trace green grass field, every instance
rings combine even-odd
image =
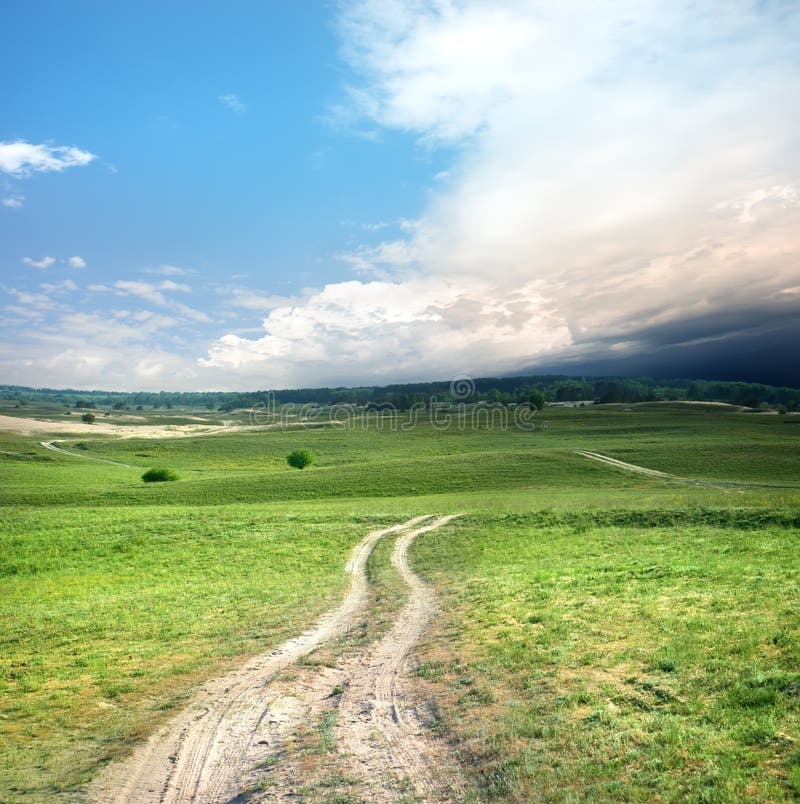
[[[672,524],[643,527],[638,517],[619,514],[613,527],[589,513],[557,524],[535,517],[474,517],[416,546],[417,565],[443,589],[445,618],[425,652],[419,673],[431,682],[448,728],[456,730],[482,760],[482,787],[486,794],[522,801],[585,800],[779,800],[800,792],[800,565],[796,535],[777,511],[774,523],[754,523],[749,515],[733,516],[722,526],[706,523],[697,511],[676,514]]]
[[[0,622],[0,801],[72,800],[103,763],[124,753],[184,699],[192,685],[298,632],[338,598],[346,582],[343,567],[347,552],[371,526],[425,513],[464,513],[455,525],[419,540],[412,553],[416,568],[440,589],[444,615],[419,651],[419,682],[439,706],[438,727],[460,746],[481,798],[505,800],[789,800],[800,794],[800,544],[800,427],[795,416],[737,414],[715,406],[649,405],[546,410],[548,429],[434,428],[422,421],[410,429],[378,429],[374,420],[346,429],[327,427],[230,433],[203,437],[117,440],[88,428],[80,436],[0,434]],[[698,485],[631,474],[575,455],[580,448],[713,485]],[[370,574],[396,606],[386,545],[374,555]],[[314,450],[318,464],[301,472],[287,467],[284,456],[299,446]],[[140,474],[153,465],[176,470],[177,482],[142,484]],[[186,423],[187,412],[173,411],[141,423]],[[82,457],[47,452],[38,442],[53,439]],[[134,468],[91,460],[92,456],[131,464]],[[46,414],[26,408],[12,415]]]

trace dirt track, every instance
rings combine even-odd
[[[74,457],[90,459],[99,462],[131,468],[137,468],[131,465],[111,459],[101,458],[96,456],[83,454],[68,450],[60,447],[54,442],[40,442],[41,446],[49,450],[57,453]]]
[[[287,742],[298,729],[330,707],[331,690],[344,690],[338,701],[337,754],[330,762],[351,767],[362,779],[363,801],[395,801],[399,782],[417,793],[417,801],[450,801],[452,791],[458,788],[457,773],[443,771],[451,763],[444,749],[425,732],[419,715],[413,711],[403,679],[403,670],[409,651],[426,626],[434,609],[433,595],[407,566],[406,549],[416,536],[447,524],[453,517],[422,516],[390,528],[369,533],[354,550],[346,568],[351,575],[351,586],[341,605],[321,618],[315,629],[307,632],[269,653],[254,658],[238,671],[206,683],[187,708],[141,746],[129,760],[109,766],[91,787],[90,796],[94,801],[133,804],[140,802],[230,802],[249,790],[243,801],[296,800],[295,790],[304,783],[291,769],[279,767]],[[342,659],[336,666],[290,673],[288,678],[277,677],[281,670],[293,670],[297,659],[350,630],[363,615],[367,595],[365,564],[378,539],[396,533],[401,534],[391,559],[410,588],[410,598],[387,635],[375,645]],[[267,765],[275,767],[269,791],[257,796],[254,787]]]
[[[781,484],[732,480],[708,480],[687,478],[625,462],[599,453],[583,450],[573,450],[576,454],[608,465],[629,472],[662,479],[666,481],[687,485],[725,489],[766,488],[798,488],[798,484]]]
[[[634,473],[660,478],[678,481],[685,481],[688,479],[680,478],[674,475],[621,461],[598,453],[584,450],[575,450],[576,454],[597,461]]]
[[[380,642],[369,650],[352,671],[340,703],[337,726],[334,732],[337,744],[345,754],[351,756],[351,772],[372,780],[369,801],[395,801],[397,788],[409,780],[418,801],[434,801],[453,800],[459,788],[457,775],[452,769],[448,772],[446,756],[442,756],[441,746],[433,746],[424,724],[424,716],[413,707],[404,670],[411,649],[426,627],[434,611],[433,593],[410,569],[407,562],[407,549],[416,536],[435,529],[452,520],[454,516],[444,516],[418,529],[403,532],[397,541],[391,560],[411,591],[409,600],[392,628]]]

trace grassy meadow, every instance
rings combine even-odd
[[[443,714],[442,727],[456,733],[480,761],[481,790],[490,797],[523,801],[600,800],[782,800],[800,794],[800,563],[793,554],[798,547],[779,512],[771,523],[756,524],[747,516],[712,525],[694,511],[676,515],[672,524],[647,526],[620,511],[613,526],[590,514],[547,522],[536,516],[475,517],[456,524],[438,539],[422,540],[415,550],[416,565],[441,587],[445,616],[422,653],[419,676],[430,684]]]
[[[438,430],[427,421],[356,419],[350,428],[315,426],[175,438],[114,438],[86,427],[79,435],[0,433],[0,801],[74,800],[101,764],[126,752],[183,701],[194,684],[295,634],[338,599],[345,585],[344,562],[349,549],[372,527],[425,513],[463,513],[456,523],[420,539],[411,552],[414,566],[440,590],[442,615],[418,652],[418,683],[438,706],[436,725],[459,748],[480,800],[792,800],[800,788],[800,417],[738,413],[724,405],[642,404],[545,410],[533,431],[460,423]],[[706,485],[636,475],[580,457],[575,450],[590,450]],[[371,561],[371,577],[397,605],[385,545]],[[192,411],[143,413],[141,424],[197,424]],[[318,462],[302,472],[286,466],[285,455],[295,448],[312,448]],[[144,484],[140,474],[156,465],[175,470],[177,482]],[[58,410],[31,406],[1,414],[64,420]],[[54,440],[82,457],[47,452],[39,442]],[[232,413],[224,421],[246,423],[246,414]]]

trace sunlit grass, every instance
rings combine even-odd
[[[424,422],[411,429],[277,430],[193,438],[116,440],[89,432],[60,442],[83,457],[50,454],[39,445],[40,437],[0,434],[0,612],[4,625],[0,655],[0,800],[44,800],[65,790],[68,799],[102,762],[124,752],[183,700],[194,683],[302,629],[342,593],[347,550],[373,525],[431,513],[464,513],[467,517],[423,540],[415,559],[444,589],[446,619],[422,672],[445,687],[444,710],[481,768],[485,791],[535,791],[537,797],[690,797],[785,796],[793,787],[792,752],[782,736],[797,733],[789,661],[797,645],[795,544],[800,509],[800,427],[785,426],[779,417],[657,407],[547,411],[549,430],[437,430]],[[403,596],[386,544],[379,546],[368,568],[375,587],[365,639],[387,627]],[[622,472],[574,454],[586,448],[687,477],[751,480],[752,488],[688,486]],[[300,473],[286,466],[285,455],[294,448],[313,448],[318,463]],[[144,469],[160,465],[177,470],[173,483],[142,483]],[[91,461],[92,455],[131,464],[133,468]]]
[[[797,794],[798,755],[796,739],[800,726],[800,530],[732,518],[727,528],[676,518],[673,526],[642,528],[635,515],[628,526],[601,527],[588,515],[562,525],[480,518],[457,522],[448,531],[422,538],[414,549],[415,566],[437,582],[443,593],[445,618],[422,656],[421,676],[431,679],[448,727],[462,738],[476,757],[484,795],[505,800],[649,800],[657,796],[672,800],[786,800]]]
[[[343,588],[345,555],[367,527],[363,522],[275,515],[252,506],[221,509],[109,509],[35,510],[6,516],[0,550],[0,687],[3,703],[0,713],[0,800],[16,795],[41,799],[58,789],[70,789],[106,759],[120,753],[131,740],[146,732],[193,682],[227,662],[265,649],[296,633],[337,598]]]

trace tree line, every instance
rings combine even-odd
[[[428,404],[433,397],[440,401],[486,402],[507,404],[559,402],[627,403],[680,400],[715,401],[756,408],[765,405],[780,407],[792,411],[800,410],[800,390],[754,383],[689,379],[660,380],[644,377],[571,377],[560,375],[536,375],[531,376],[500,378],[479,378],[457,384],[447,381],[351,387],[282,389],[247,392],[119,392],[96,390],[33,388],[0,384],[0,398],[23,404],[30,402],[48,402],[72,408],[153,409],[189,408],[222,411],[285,403],[329,405],[346,404],[372,407],[391,405],[400,410],[410,409],[414,404]]]

